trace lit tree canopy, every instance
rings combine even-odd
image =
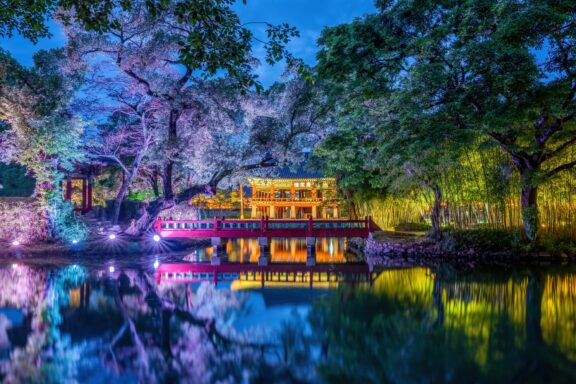
[[[358,100],[391,99],[394,107],[388,113],[398,116],[417,116],[417,121],[398,120],[404,131],[422,134],[422,121],[437,120],[436,129],[427,133],[431,143],[440,135],[457,143],[458,131],[469,131],[493,141],[509,155],[521,177],[522,189],[521,197],[526,235],[530,240],[535,238],[538,225],[536,199],[539,184],[576,165],[567,152],[576,142],[576,130],[574,122],[576,115],[576,80],[574,71],[576,60],[576,11],[571,1],[530,1],[526,2],[485,0],[481,1],[451,1],[433,2],[377,1],[379,12],[348,24],[326,29],[321,36],[318,71],[320,76],[336,83],[337,90]],[[405,100],[397,104],[393,100]]]

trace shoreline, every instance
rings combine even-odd
[[[544,251],[535,251],[521,252],[509,250],[500,251],[480,250],[471,247],[467,250],[458,250],[450,253],[441,248],[437,242],[427,237],[421,236],[393,236],[387,237],[380,235],[379,238],[373,237],[366,239],[348,239],[348,249],[358,256],[372,268],[396,268],[420,266],[458,265],[471,268],[481,265],[518,266],[523,265],[576,263],[576,255],[572,254],[553,255]]]
[[[118,237],[112,241],[104,237],[74,245],[58,242],[51,243],[47,242],[40,242],[15,246],[8,243],[0,243],[0,258],[8,257],[33,258],[41,256],[46,257],[100,257],[113,256],[117,257],[140,256],[145,256],[163,254],[180,254],[195,250],[202,247],[206,247],[210,245],[210,239],[175,239],[167,240],[157,243],[150,239],[126,235],[118,235]]]

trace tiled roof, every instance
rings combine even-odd
[[[279,169],[277,175],[274,176],[274,178],[292,179],[321,178],[325,177],[321,172],[311,171],[307,171],[305,168],[305,161],[296,167],[294,165],[290,166],[291,165],[284,166]]]

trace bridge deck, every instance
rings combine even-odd
[[[263,217],[259,220],[229,220],[225,219],[201,220],[167,220],[159,218],[154,225],[155,230],[162,238],[210,238],[215,237],[226,238],[287,237],[359,237],[364,238],[368,237],[369,233],[379,229],[369,216],[362,220],[314,220],[310,218],[306,220],[270,220]]]

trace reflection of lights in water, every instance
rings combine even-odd
[[[157,258],[156,260],[155,260],[153,265],[155,269],[158,269],[159,265],[159,262]]]
[[[109,268],[109,272],[112,273],[114,273],[115,269],[115,267],[114,266],[110,266]]]
[[[329,252],[330,256],[333,256],[334,252],[334,250],[333,241],[330,241],[329,244]]]
[[[159,235],[155,234],[153,237],[153,240],[156,242],[160,242],[161,239]]]
[[[13,246],[19,246],[20,244],[21,243],[17,240],[14,240],[12,243]]]
[[[107,237],[111,240],[112,240],[116,239],[116,235],[115,234],[111,234]]]

